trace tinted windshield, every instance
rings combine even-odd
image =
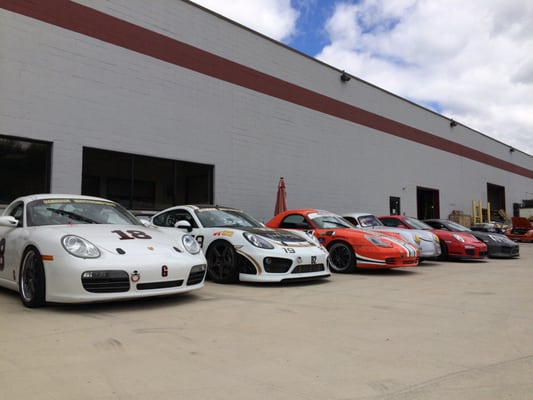
[[[225,209],[202,209],[196,210],[196,214],[202,225],[207,228],[212,227],[264,227],[262,223],[256,220],[252,217],[239,210]]]
[[[128,224],[141,225],[141,222],[121,206],[115,203],[101,200],[96,200],[72,198],[57,199],[43,199],[30,202],[27,206],[27,226],[34,226],[76,224]]]
[[[331,213],[321,212],[311,213],[308,216],[318,228],[324,229],[337,228],[354,228],[354,226],[340,216]]]
[[[411,228],[416,229],[434,229],[434,228],[423,222],[417,219],[408,217],[404,217],[405,221],[408,223]]]
[[[359,223],[362,227],[366,227],[383,226],[383,224],[373,215],[363,215],[365,216],[360,216],[358,219]]]

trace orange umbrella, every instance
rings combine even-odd
[[[274,214],[275,215],[287,210],[286,192],[284,178],[282,177],[281,176],[278,186],[277,196]]]

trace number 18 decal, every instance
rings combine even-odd
[[[119,230],[115,230],[111,232],[119,235],[121,241],[122,240],[144,239],[151,239],[152,237],[145,233],[145,232],[137,230],[127,230],[126,232]]]

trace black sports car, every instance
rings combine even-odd
[[[443,219],[429,219],[423,221],[434,228],[456,232],[464,232],[469,233],[487,245],[489,258],[510,258],[519,257],[519,245],[502,234],[494,232],[487,232],[472,230],[452,221]]]

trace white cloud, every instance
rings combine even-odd
[[[194,0],[199,4],[279,41],[291,45],[291,38],[298,34],[298,17],[305,18],[310,8],[336,6],[329,19],[316,26],[316,31],[325,33],[329,42],[316,57],[325,62],[384,89],[422,105],[434,108],[440,113],[487,135],[533,155],[533,0],[452,0],[442,1],[420,0],[293,0],[292,5],[290,0]]]
[[[295,31],[296,21],[299,15],[298,11],[291,7],[290,0],[233,0],[229,1],[213,0],[192,0],[196,3],[265,35],[279,41],[287,41]]]
[[[334,13],[325,25],[331,42],[316,57],[326,62],[385,89],[423,105],[438,104],[441,113],[479,131],[533,155],[533,2],[526,0],[450,0],[443,2],[416,0],[367,0],[356,4],[338,3]]]

